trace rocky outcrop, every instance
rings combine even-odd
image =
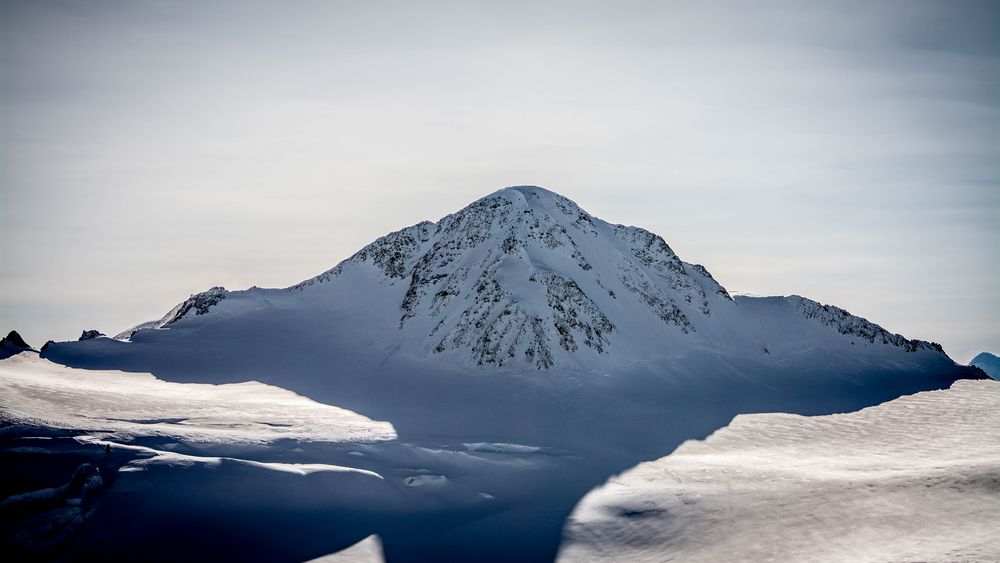
[[[81,335],[78,339],[78,341],[90,340],[96,338],[106,336],[98,330],[84,330]]]

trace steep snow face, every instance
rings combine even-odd
[[[255,289],[232,293],[217,287],[182,302],[160,320],[142,325],[118,336],[127,339],[138,329],[167,328],[181,321],[197,322],[199,318],[276,308],[300,307],[307,315],[335,315],[359,301],[368,305],[356,330],[409,355],[480,366],[544,369],[556,366],[598,368],[684,355],[693,350],[714,350],[756,355],[773,353],[761,333],[761,320],[743,309],[703,266],[683,262],[661,237],[638,227],[610,224],[591,215],[569,199],[541,188],[521,186],[500,190],[435,223],[423,222],[380,238],[331,270],[282,291]],[[909,352],[940,349],[889,332],[848,312],[798,297],[790,297],[780,319],[769,319],[772,325],[790,328],[789,336],[821,326],[830,346],[853,346],[856,341]]]

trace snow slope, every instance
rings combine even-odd
[[[24,351],[0,362],[0,550],[14,560],[54,559],[127,561],[157,543],[160,547],[145,560],[175,560],[200,549],[202,558],[235,557],[244,559],[307,558],[349,545],[365,535],[366,527],[341,526],[340,531],[317,535],[316,505],[333,514],[351,512],[386,495],[385,476],[360,466],[366,462],[352,453],[397,438],[391,424],[372,420],[339,407],[324,405],[282,389],[255,382],[221,385],[168,383],[148,374],[72,369],[39,358],[36,352]],[[257,529],[260,539],[226,545],[222,538],[235,537]],[[295,532],[274,525],[273,518],[280,515]],[[202,534],[215,535],[213,541],[196,539]],[[190,538],[178,544],[178,536]]]
[[[948,390],[925,392],[852,413],[808,418],[786,414],[742,415],[706,440],[688,442],[670,455],[627,471],[584,497],[567,524],[567,539],[560,553],[560,561],[853,561],[1000,561],[1000,540],[995,529],[1000,517],[1000,434],[994,431],[1000,424],[1000,383],[989,381],[959,381]]]
[[[0,417],[50,428],[101,431],[108,439],[127,440],[135,436],[167,436],[193,442],[219,443],[224,442],[265,443],[285,439],[331,442],[369,442],[396,438],[392,424],[372,420],[348,410],[319,403],[285,390],[256,382],[222,385],[168,383],[148,374],[72,369],[39,358],[34,352],[24,352],[0,362]]]

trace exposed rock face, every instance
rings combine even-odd
[[[97,330],[84,330],[81,335],[78,339],[80,341],[88,340],[100,337],[105,336],[104,334]]]
[[[217,304],[226,297],[226,291],[224,287],[216,286],[204,292],[192,295],[190,298],[180,304],[171,312],[164,319],[161,326],[167,326],[179,320],[192,311],[197,315],[202,315],[208,312],[211,307]]]
[[[877,342],[902,348],[909,352],[921,349],[930,349],[942,351],[940,344],[918,340],[909,340],[898,334],[890,333],[883,328],[863,318],[852,315],[845,310],[831,305],[826,305],[798,296],[792,296],[788,298],[795,304],[806,318],[815,319],[825,325],[833,327],[841,334],[861,338],[871,343]]]

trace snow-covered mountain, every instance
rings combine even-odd
[[[461,406],[470,401],[458,393],[500,393],[469,374],[525,375],[540,383],[570,378],[545,390],[566,400],[567,389],[604,394],[602,386],[619,385],[624,396],[673,401],[679,390],[718,398],[730,394],[735,411],[788,410],[805,413],[849,410],[914,392],[945,387],[958,378],[982,377],[979,371],[954,364],[937,344],[907,339],[839,308],[800,297],[733,297],[703,266],[683,261],[660,236],[636,227],[608,223],[589,214],[567,198],[536,186],[501,189],[434,223],[422,222],[380,238],[326,272],[287,288],[228,291],[218,286],[184,300],[159,320],[138,325],[114,339],[103,337],[47,345],[41,356],[74,367],[150,372],[175,381],[221,383],[257,380],[354,409],[375,409],[378,417],[390,417],[440,400],[429,381],[442,377],[455,379],[445,390],[457,399],[444,408],[488,433],[490,424]],[[512,408],[506,401],[490,399],[494,409]],[[394,393],[401,387],[412,388],[405,400]]]
[[[130,340],[138,330],[208,326],[221,317],[242,316],[257,323],[260,309],[299,307],[306,316],[336,315],[360,302],[366,305],[365,325],[353,327],[414,357],[435,358],[470,366],[546,369],[557,367],[603,369],[687,354],[690,350],[709,350],[738,355],[793,355],[817,345],[830,349],[942,354],[938,345],[904,338],[841,309],[798,297],[757,299],[732,297],[703,266],[682,261],[661,237],[641,228],[607,223],[586,212],[569,199],[538,187],[514,187],[500,190],[435,223],[422,222],[380,238],[327,272],[283,290],[253,288],[237,292],[215,287],[181,302],[157,322],[145,323],[118,336]]]

